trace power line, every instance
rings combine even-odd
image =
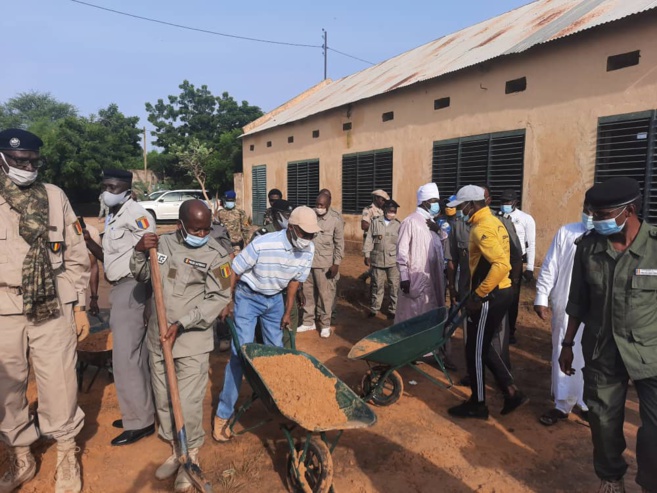
[[[375,63],[362,59],[346,53],[340,51],[328,46],[328,50],[332,51],[341,55],[357,60],[370,65],[375,65]]]

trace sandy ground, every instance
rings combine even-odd
[[[492,377],[488,375],[488,393],[491,416],[488,421],[451,419],[445,410],[468,396],[469,389],[457,386],[449,390],[436,387],[410,369],[401,371],[406,391],[400,401],[390,407],[374,407],[379,422],[369,429],[345,431],[333,455],[335,488],[338,493],[485,492],[594,492],[599,484],[592,468],[592,450],[588,425],[573,414],[568,421],[549,428],[538,423],[537,417],[550,406],[550,328],[535,316],[531,308],[533,293],[527,288],[523,293],[518,345],[512,348],[512,364],[517,383],[531,398],[530,403],[508,416],[500,416],[502,397],[491,385]],[[79,402],[86,415],[85,426],[79,437],[82,461],[84,491],[91,493],[136,493],[173,491],[173,480],[158,482],[154,476],[155,469],[170,453],[169,445],[155,435],[126,447],[110,447],[110,440],[119,433],[110,425],[120,414],[114,386],[107,372],[103,370],[89,392],[80,394]],[[214,443],[210,435],[210,423],[221,386],[228,354],[216,351],[211,354],[210,382],[204,405],[207,439],[200,456],[202,469],[213,483],[215,492],[288,492],[285,479],[286,445],[276,424],[271,424],[224,444]],[[357,390],[367,367],[365,363],[346,359],[350,348],[364,336],[390,324],[382,315],[372,320],[365,318],[368,297],[363,284],[356,279],[364,270],[361,258],[349,255],[341,269],[338,311],[334,335],[329,339],[320,339],[317,332],[300,334],[297,347],[316,356],[351,387]],[[18,491],[26,493],[53,491],[56,451],[55,443],[43,439],[33,446],[39,466],[37,477]],[[637,427],[639,422],[637,394],[631,389],[628,401],[625,427],[628,444],[627,459],[630,464],[627,492],[639,492],[633,481],[636,470],[634,453]],[[461,371],[464,367],[462,339],[459,330],[454,339],[453,357]],[[258,403],[244,419],[246,426],[266,417],[266,410]],[[101,308],[108,308],[108,288],[103,281],[101,289]],[[37,405],[34,383],[30,382],[28,396],[33,407]],[[0,474],[7,468],[5,450],[0,450]],[[435,377],[446,383],[439,371],[425,365]],[[241,401],[250,395],[247,384],[242,388]],[[90,368],[85,375],[85,389],[93,373]],[[454,381],[458,381],[464,372],[453,372]]]

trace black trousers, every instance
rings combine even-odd
[[[522,282],[523,262],[513,264],[510,276],[512,281],[513,298],[508,311],[508,319],[510,335],[514,335],[516,330],[516,324],[518,316],[520,298],[520,294]]]
[[[468,371],[470,377],[472,394],[472,400],[479,402],[485,402],[485,366],[492,372],[497,384],[505,394],[508,388],[514,383],[513,377],[498,344],[492,345],[493,338],[498,335],[501,323],[508,310],[513,298],[513,292],[511,288],[494,291],[492,299],[483,303],[480,312],[468,313],[466,352]]]

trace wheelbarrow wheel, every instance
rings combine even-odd
[[[379,406],[388,406],[393,404],[399,400],[403,392],[403,380],[397,371],[391,372],[381,386],[377,388],[381,378],[389,368],[379,366],[373,368],[363,377],[362,384],[363,397],[369,396],[369,401]]]
[[[287,465],[287,475],[290,486],[294,492],[309,493],[328,493],[331,488],[333,480],[333,467],[332,458],[328,446],[322,441],[314,438],[310,440],[305,459],[302,464],[298,463],[304,448],[304,443],[298,443],[295,447],[297,455],[289,454]],[[295,465],[302,479],[300,481],[295,470]]]

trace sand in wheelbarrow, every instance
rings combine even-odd
[[[311,361],[302,355],[290,354],[265,356],[254,358],[252,363],[270,390],[281,412],[295,421],[301,426],[309,431],[318,428],[332,428],[348,422],[347,417],[340,408],[336,398],[336,379],[325,375],[313,365]]]
[[[387,346],[388,344],[381,342],[370,340],[360,340],[352,349],[350,353],[350,357],[354,358],[358,358],[370,353]]]
[[[99,352],[108,351],[113,349],[113,340],[111,330],[104,330],[92,334],[78,344],[78,350],[88,352]]]

